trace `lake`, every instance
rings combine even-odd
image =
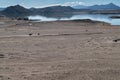
[[[46,21],[50,21],[63,20],[69,20],[82,19],[89,19],[99,21],[103,21],[109,23],[113,25],[120,25],[120,19],[113,19],[109,17],[112,16],[120,16],[120,14],[108,14],[110,15],[106,14],[108,15],[96,14],[78,14],[80,15],[75,15],[67,16],[67,15],[55,17],[57,16],[54,17],[52,16],[53,17],[48,16],[50,17],[46,16],[48,17],[44,16],[37,15],[31,16],[29,16],[29,19],[34,20]]]

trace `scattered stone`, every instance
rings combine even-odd
[[[113,42],[117,42],[120,41],[120,39],[117,39],[113,40]]]
[[[36,34],[39,35],[40,35],[40,33]]]
[[[4,58],[5,56],[6,55],[0,54],[0,58]]]
[[[30,36],[34,34],[30,33],[29,36]]]
[[[0,80],[11,80],[11,78],[9,77],[0,75]]]

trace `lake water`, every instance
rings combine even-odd
[[[38,15],[34,16],[29,16],[29,19],[34,20],[46,21],[50,21],[63,20],[69,20],[82,19],[89,19],[98,21],[102,21],[110,23],[113,25],[120,25],[120,19],[111,19],[110,16],[116,16],[116,15],[120,16],[120,14],[115,14],[117,15],[113,14],[108,15],[94,14],[82,14],[78,15],[74,15],[67,17],[68,16],[56,17],[52,17],[54,16],[50,17],[51,16],[48,17]]]

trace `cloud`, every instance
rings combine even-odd
[[[85,5],[85,3],[84,2],[76,1],[74,2],[68,2],[56,4],[47,5],[45,6],[40,6],[43,7],[56,6],[60,5],[63,6],[74,6],[81,5]]]
[[[38,7],[39,8],[41,8],[53,6],[58,6],[63,4],[49,4],[51,5],[47,5]]]
[[[82,2],[77,1],[73,2],[67,2],[61,5],[66,6],[73,6],[80,5],[84,5],[86,3]]]

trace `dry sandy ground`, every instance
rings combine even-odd
[[[120,42],[115,42],[112,40],[120,38],[120,26],[111,26],[104,23],[94,22],[71,21],[53,22],[40,22],[42,23],[34,22],[24,21],[6,20],[2,20],[4,19],[0,20],[0,80],[119,80],[120,78]],[[31,36],[28,34],[32,34]]]

